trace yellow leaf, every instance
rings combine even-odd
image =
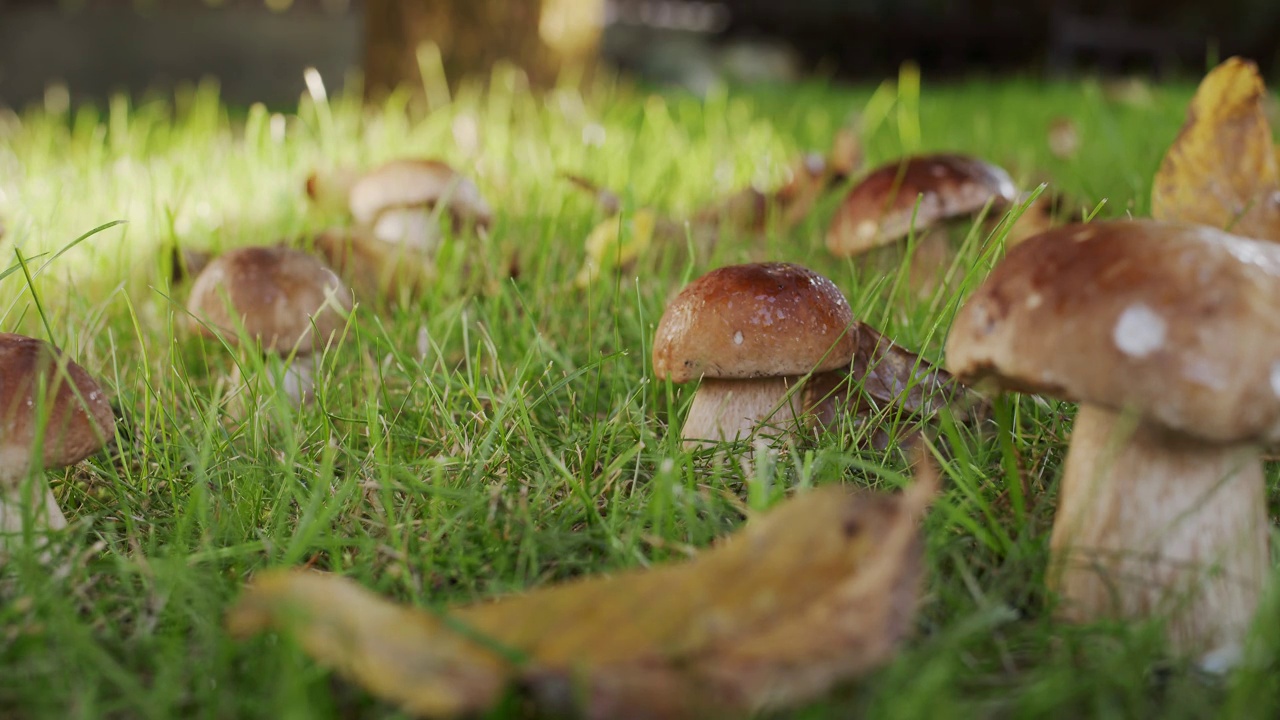
[[[583,290],[599,277],[602,271],[609,269],[625,269],[631,265],[651,247],[657,217],[654,211],[647,209],[638,209],[629,220],[618,216],[607,218],[594,228],[584,243],[586,254],[583,265],[575,279],[575,284]]]
[[[1280,169],[1264,105],[1266,90],[1255,63],[1232,57],[1210,72],[1201,83],[1189,107],[1187,121],[1165,157],[1155,177],[1152,196],[1152,216],[1160,220],[1192,222],[1226,229],[1251,237],[1280,241],[1280,208],[1276,203],[1280,185]]]
[[[435,613],[400,607],[337,576],[303,571],[274,571],[258,577],[228,616],[228,627],[239,637],[273,628],[293,634],[309,654],[383,697],[419,715],[448,716],[476,712],[492,705],[505,691],[518,690],[546,711],[595,718],[687,718],[739,716],[807,701],[887,660],[911,627],[921,579],[919,519],[937,487],[932,465],[926,464],[926,474],[900,496],[828,486],[796,496],[688,562],[573,581],[490,602]]]

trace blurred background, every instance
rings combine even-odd
[[[0,105],[55,104],[102,99],[121,89],[137,95],[215,77],[226,103],[291,107],[303,89],[303,68],[316,66],[331,91],[365,77],[361,90],[373,98],[400,81],[416,82],[423,63],[442,63],[450,78],[485,71],[497,59],[509,59],[527,68],[533,83],[549,83],[563,67],[615,67],[646,82],[703,92],[719,83],[784,83],[810,75],[843,80],[878,79],[894,73],[903,60],[914,59],[931,79],[979,74],[1150,76],[1197,75],[1218,58],[1239,53],[1255,59],[1266,72],[1276,67],[1280,45],[1280,3],[1275,0],[1070,0],[1014,3],[995,0],[383,0],[0,0]],[[437,42],[442,56],[415,54],[423,39]]]

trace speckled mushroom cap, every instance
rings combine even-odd
[[[102,448],[113,435],[114,416],[104,392],[83,367],[64,357],[58,349],[46,342],[16,334],[0,333],[0,484],[18,478],[28,470],[41,418],[48,417],[42,440],[42,465],[47,468],[56,468],[74,464]],[[48,404],[43,413],[36,413],[42,396]]]
[[[661,378],[683,383],[703,377],[727,379],[797,375],[833,369],[850,363],[856,343],[852,312],[845,297],[830,280],[806,268],[789,263],[762,263],[730,266],[711,271],[686,287],[668,306],[658,325],[653,351],[654,373]]]
[[[834,255],[853,256],[909,236],[914,214],[916,231],[920,231],[947,220],[977,213],[990,202],[997,210],[1013,202],[1017,194],[1015,186],[1007,172],[1000,167],[976,158],[957,154],[935,154],[909,157],[880,166],[849,191],[833,219],[826,238],[827,247]]]
[[[1037,235],[1010,250],[957,314],[946,347],[948,369],[965,382],[993,379],[1006,389],[1044,394],[1118,410],[1133,409],[1150,422],[1212,441],[1231,442],[1279,439],[1280,429],[1280,246],[1235,236],[1203,226],[1142,221],[1113,221],[1070,225]]]
[[[331,269],[313,256],[292,248],[255,246],[233,249],[212,260],[194,281],[188,301],[188,309],[194,317],[196,330],[210,336],[215,328],[231,341],[236,341],[240,326],[268,352],[291,352],[296,343],[300,354],[323,346],[345,323],[344,314],[352,309],[352,293]]]
[[[350,188],[349,197],[350,210],[355,220],[362,225],[372,226],[383,212],[396,209],[424,207],[432,207],[445,200],[453,222],[460,224],[470,221],[479,226],[487,226],[492,220],[492,210],[473,181],[458,172],[444,162],[426,159],[399,159],[390,161],[360,176]]]

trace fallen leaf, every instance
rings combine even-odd
[[[654,239],[657,215],[653,210],[643,208],[632,213],[630,217],[612,216],[599,223],[588,236],[584,244],[585,254],[583,265],[575,278],[575,285],[583,290],[588,287],[606,270],[625,270],[635,263],[650,247]]]
[[[850,368],[815,375],[805,387],[805,406],[820,426],[830,427],[846,416],[864,420],[881,411],[900,411],[907,415],[922,417],[932,415],[948,407],[957,421],[984,418],[988,410],[986,401],[960,383],[949,373],[899,345],[866,323],[857,322],[854,331],[858,343]]]
[[[227,617],[228,628],[239,637],[274,629],[294,635],[306,652],[380,696],[422,716],[452,716],[480,712],[514,691],[552,714],[616,719],[739,717],[808,701],[888,660],[910,629],[922,581],[921,538],[916,524],[937,489],[936,470],[924,462],[916,482],[900,495],[830,486],[799,494],[687,562],[571,581],[494,601],[435,612],[398,606],[338,576],[304,571],[276,571],[260,574]]]
[[[1167,153],[1155,177],[1152,195],[1152,216],[1158,220],[1191,222],[1227,229],[1232,233],[1280,242],[1280,167],[1265,107],[1266,89],[1255,64],[1240,58],[1230,58],[1205,76],[1190,104],[1185,125]]]

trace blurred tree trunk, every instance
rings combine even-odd
[[[425,41],[439,45],[447,78],[452,85],[465,76],[486,75],[496,61],[505,60],[524,68],[533,84],[542,86],[554,80],[559,68],[568,64],[590,64],[595,55],[603,13],[603,0],[366,0],[364,66],[366,99],[377,99],[404,82],[422,86],[416,49]]]

